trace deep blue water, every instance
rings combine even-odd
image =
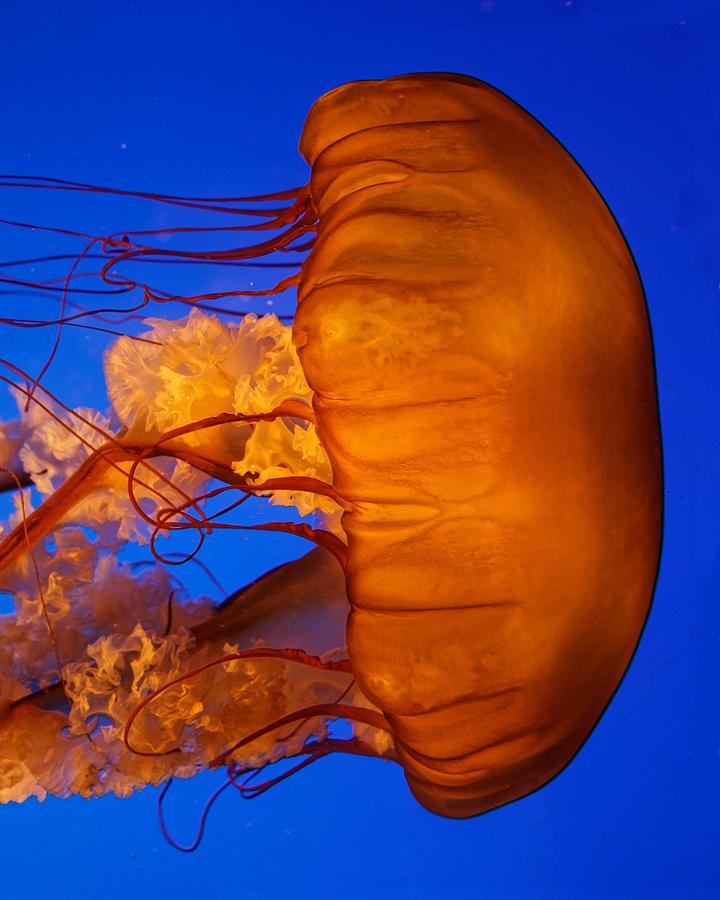
[[[156,897],[263,898],[302,896],[440,898],[720,897],[718,789],[720,785],[719,477],[720,273],[717,150],[720,133],[720,20],[718,0],[564,0],[328,3],[203,1],[93,3],[5,0],[0,9],[0,171],[45,175],[168,193],[248,195],[303,184],[308,173],[295,148],[307,107],[323,92],[346,81],[431,69],[467,73],[495,84],[532,112],[559,138],[589,173],[621,223],[644,280],[655,338],[666,466],[666,522],[664,552],[655,602],[639,650],[616,698],[580,754],[560,777],[532,796],[472,821],[445,821],[422,810],[409,795],[399,768],[375,761],[328,759],[252,803],[227,793],[215,807],[203,845],[195,855],[179,855],[164,843],[156,823],[154,790],[124,800],[34,802],[0,808],[0,898]],[[128,216],[126,205],[1,194],[0,217],[111,228]],[[209,556],[230,587],[302,549],[293,538],[259,539],[242,538],[243,561],[229,566],[225,551]],[[101,342],[69,337],[51,381],[71,404],[91,400],[99,389],[73,361],[79,347],[99,363]],[[201,804],[220,776],[211,775],[178,785],[167,809],[179,837],[189,837]],[[36,362],[48,338],[2,331],[3,355]],[[15,233],[1,234],[0,256],[8,260],[17,250]],[[151,211],[133,206],[136,227],[158,227]]]

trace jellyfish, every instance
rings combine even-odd
[[[576,755],[622,682],[648,613],[658,567],[662,517],[661,452],[651,331],[639,275],[619,227],[585,172],[543,126],[502,92],[467,75],[425,73],[345,84],[319,98],[307,116],[299,147],[312,172],[304,188],[242,200],[138,195],[182,208],[255,216],[261,221],[227,229],[272,235],[230,250],[171,250],[147,232],[88,236],[81,256],[102,256],[101,280],[109,292],[141,292],[133,311],[181,302],[192,307],[184,319],[150,318],[142,334],[120,336],[107,351],[104,368],[112,415],[67,408],[37,379],[6,362],[23,414],[2,432],[3,487],[15,491],[16,511],[0,546],[0,579],[15,596],[14,611],[0,622],[0,800],[130,792],[208,768],[227,766],[229,784],[254,797],[285,775],[337,751],[399,763],[415,799],[434,814],[471,817],[523,797],[553,779]],[[162,563],[157,536],[180,531],[198,534],[198,549],[215,528],[283,530],[312,540],[316,549],[235,592],[219,605],[186,596],[164,566],[137,568],[121,559],[124,545],[146,542]],[[268,291],[239,290],[178,297],[122,272],[124,266],[155,260],[238,262],[296,252],[304,256],[296,271]],[[249,313],[237,322],[217,313],[219,301],[277,293],[297,287],[294,321]],[[306,521],[223,524],[250,495],[295,508]],[[62,286],[58,318],[39,323],[59,329],[109,316],[107,308],[72,312],[75,267]],[[7,188],[100,190],[86,185],[5,177]],[[290,769],[259,781],[265,767],[285,759]],[[351,738],[339,738],[331,725],[340,718],[352,724]],[[32,510],[28,481],[44,499]],[[231,495],[220,515],[209,507]]]

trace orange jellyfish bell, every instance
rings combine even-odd
[[[657,570],[661,532],[661,455],[651,334],[640,279],[621,232],[596,189],[563,147],[532,117],[499,91],[468,76],[421,74],[345,85],[322,96],[309,113],[299,147],[312,167],[311,195],[319,220],[316,242],[302,272],[294,336],[313,397],[319,437],[331,460],[336,491],[351,507],[342,518],[348,541],[348,651],[360,689],[384,712],[411,789],[424,807],[447,816],[472,816],[529,793],[557,774],[578,750],[601,715],[628,666],[647,614]]]
[[[152,247],[145,231],[89,243],[107,261],[99,276],[112,287],[144,288],[143,302],[202,302],[232,295],[265,295],[298,286],[298,305],[292,332],[276,318],[248,316],[236,327],[194,310],[184,321],[151,320],[153,331],[117,342],[105,358],[109,394],[122,428],[89,411],[75,411],[73,452],[66,448],[70,426],[46,399],[41,423],[6,434],[26,470],[2,462],[9,487],[44,478],[49,496],[37,510],[21,517],[0,545],[0,569],[23,594],[21,614],[0,624],[17,644],[10,653],[0,639],[0,802],[29,796],[118,793],[229,762],[231,779],[281,759],[343,751],[397,760],[418,802],[435,813],[458,818],[485,812],[539,788],[569,763],[601,716],[630,662],[649,608],[659,559],[662,514],[661,453],[651,332],[638,272],[620,230],[596,189],[567,152],[538,122],[501,92],[469,76],[429,73],[345,84],[321,97],[308,113],[299,148],[313,170],[306,188],[245,200],[290,204],[257,211],[265,222],[226,230],[286,229],[250,247],[192,252]],[[118,541],[134,539],[144,522],[158,531],[194,527],[203,540],[216,523],[202,505],[221,491],[201,491],[211,478],[229,490],[289,497],[302,513],[320,510],[326,528],[284,523],[220,527],[276,528],[315,540],[322,549],[267,575],[214,610],[190,604],[174,612],[167,574],[146,573],[141,581],[115,559]],[[177,257],[235,262],[293,247],[315,231],[300,271],[269,291],[237,291],[181,299],[116,274],[123,261]],[[246,215],[234,200],[142,195],[155,201]],[[325,725],[338,716],[354,722],[354,741],[333,739]],[[97,510],[120,521],[105,546]],[[51,458],[40,438],[53,432],[62,452]],[[29,405],[45,389],[15,385]],[[96,544],[68,524],[95,528]]]

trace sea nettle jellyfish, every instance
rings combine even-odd
[[[149,318],[144,331],[120,337],[107,350],[104,369],[112,412],[67,409],[44,385],[52,354],[38,377],[5,363],[22,415],[4,428],[4,488],[16,492],[16,512],[2,544],[2,586],[14,594],[14,609],[0,620],[0,800],[129,792],[209,767],[227,766],[230,783],[252,797],[283,776],[256,775],[270,763],[291,759],[284,775],[334,751],[363,754],[399,762],[416,799],[427,809],[450,818],[476,815],[520,797],[553,779],[580,748],[616,690],[637,644],[654,587],[661,535],[661,458],[651,335],[640,280],[619,228],[592,183],[558,142],[524,110],[484,82],[452,74],[421,74],[347,84],[321,97],[308,113],[299,148],[312,169],[307,187],[243,200],[134,195],[190,211],[259,218],[251,224],[97,235],[64,231],[85,243],[62,282],[5,276],[6,286],[57,294],[61,309],[53,320],[6,319],[10,325],[57,327],[80,325],[118,331],[119,316],[171,303],[192,305],[185,319]],[[214,529],[239,527],[283,530],[309,538],[318,548],[231,595],[220,606],[186,596],[154,540],[162,533],[193,530],[200,543]],[[302,261],[273,288],[178,297],[126,273],[142,262],[244,264],[260,258]],[[276,293],[298,287],[293,328],[271,315],[229,321],[223,299]],[[309,521],[247,523],[227,518],[251,494],[294,507]],[[172,248],[172,239],[268,229],[266,239],[222,250]],[[5,177],[5,188],[95,192],[102,189],[64,182]],[[87,263],[99,257],[104,300],[87,310]],[[117,553],[130,543],[149,543],[159,563],[140,567]],[[352,736],[340,739],[330,726],[338,718],[352,723]],[[135,293],[138,300],[121,308],[115,295]]]

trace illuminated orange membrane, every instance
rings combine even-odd
[[[294,337],[314,398],[319,436],[332,462],[335,489],[353,508],[342,517],[350,548],[346,575],[349,600],[348,651],[361,691],[384,712],[392,727],[396,751],[415,797],[430,810],[448,816],[471,816],[526,794],[552,778],[575,754],[600,716],[626,670],[647,614],[657,570],[661,528],[661,457],[651,334],[640,280],[622,234],[599,194],[567,152],[536,120],[498,91],[472,77],[430,73],[345,85],[320,98],[309,114],[300,147],[312,168],[311,192],[319,220],[317,240],[302,273]]]

